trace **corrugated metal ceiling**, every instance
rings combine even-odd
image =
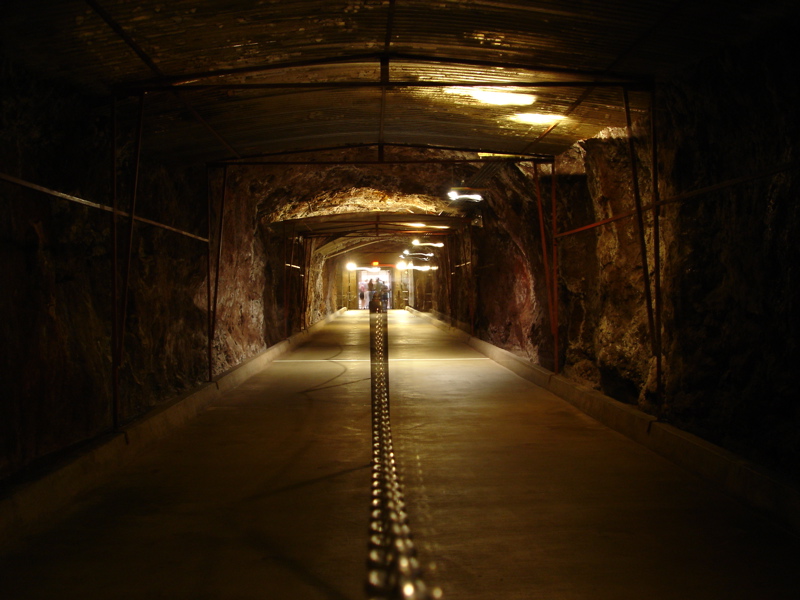
[[[414,144],[508,153],[555,154],[607,127],[625,123],[620,82],[639,84],[662,78],[728,43],[751,35],[791,9],[792,3],[767,0],[761,3],[616,0],[537,1],[523,0],[270,0],[254,1],[208,0],[12,0],[4,4],[2,33],[6,51],[46,77],[65,80],[100,95],[113,91],[135,94],[147,89],[146,150],[182,162],[202,162],[343,145]],[[534,94],[537,101],[529,107],[493,106],[446,88],[485,83]],[[518,123],[509,117],[520,111],[566,116],[556,127]],[[632,93],[634,110],[646,110],[647,94]]]

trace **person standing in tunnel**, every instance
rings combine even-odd
[[[374,284],[372,279],[369,279],[368,284],[368,300],[372,300],[372,299],[374,292]]]

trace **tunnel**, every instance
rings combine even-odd
[[[8,0],[0,17],[0,307],[3,349],[0,407],[0,598],[457,598],[462,599],[797,598],[800,591],[800,405],[797,400],[798,322],[800,89],[792,46],[800,14],[796,3],[779,0],[754,3],[356,0],[240,1]]]

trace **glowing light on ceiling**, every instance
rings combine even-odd
[[[468,96],[483,103],[500,106],[527,106],[532,104],[537,100],[534,95],[509,91],[502,88],[481,87],[460,87],[457,86],[445,88],[446,93]]]
[[[513,120],[521,123],[530,124],[552,124],[565,118],[564,116],[538,113],[518,113],[510,117]]]
[[[396,268],[399,270],[411,270],[426,271],[437,270],[440,268],[438,266],[424,265],[422,266],[416,265],[411,261],[407,262],[401,261],[396,264]]]
[[[417,246],[425,246],[442,247],[445,245],[441,242],[435,243],[431,243],[421,242],[417,239],[413,239],[415,240],[412,240],[412,245]]]
[[[448,195],[449,199],[453,201],[458,200],[468,200],[476,202],[479,202],[483,200],[483,197],[479,194],[467,194],[461,193],[455,190],[449,190]]]
[[[402,225],[409,227],[422,228],[445,229],[449,229],[449,226],[437,225],[429,225],[422,223],[402,223]]]

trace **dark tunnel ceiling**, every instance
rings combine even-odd
[[[180,163],[189,164],[352,146],[385,147],[388,159],[393,145],[451,148],[495,153],[553,155],[607,127],[625,123],[620,83],[646,86],[733,41],[745,39],[768,26],[790,3],[603,0],[577,2],[516,0],[433,1],[429,0],[206,1],[188,0],[13,0],[4,2],[2,34],[6,51],[33,71],[102,96],[113,90],[129,98],[147,90],[145,152]],[[535,103],[526,107],[495,106],[473,99],[464,88],[482,84],[536,95]],[[508,118],[518,111],[566,117],[557,124],[520,124]],[[647,95],[631,93],[634,111],[647,110]]]

